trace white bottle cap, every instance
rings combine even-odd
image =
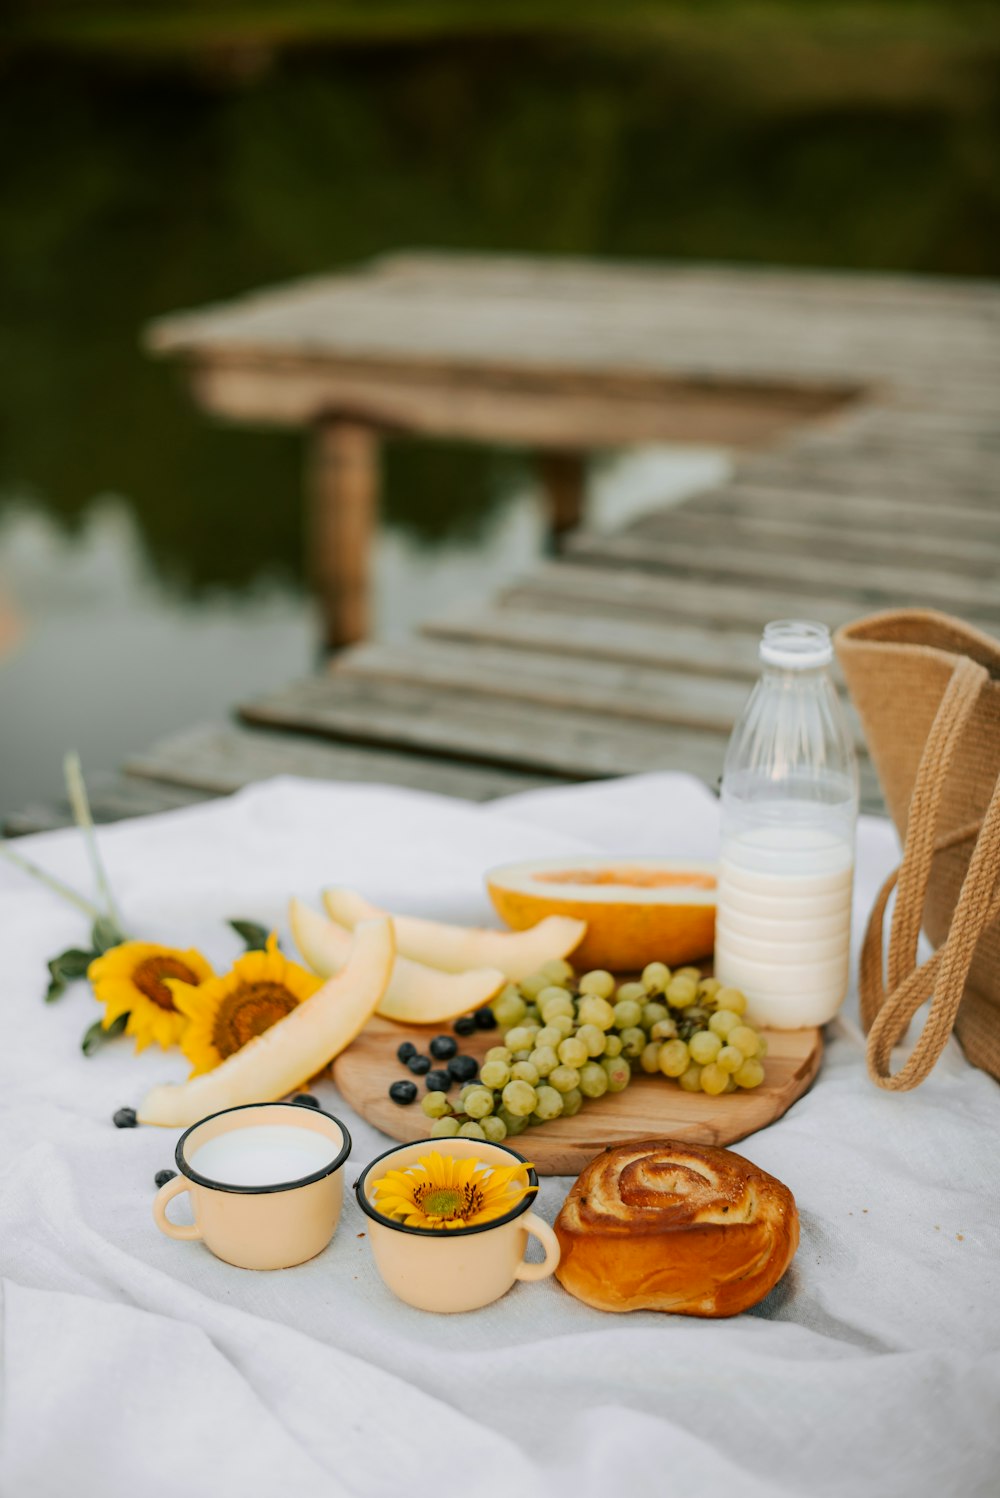
[[[833,659],[833,648],[828,628],[822,623],[799,620],[780,620],[766,624],[759,648],[760,659],[766,664],[789,670],[816,669],[830,664]]]

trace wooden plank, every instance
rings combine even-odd
[[[900,464],[911,469],[924,460],[944,469],[975,471],[1000,450],[1000,430],[992,412],[939,410],[932,406],[895,410],[893,426],[879,421],[884,409],[860,403],[844,413],[839,420],[804,430],[791,442],[790,451],[820,456],[841,454],[873,463]]]
[[[765,455],[744,459],[746,469],[771,469],[785,471],[807,466],[849,481],[860,476],[870,481],[905,484],[918,496],[930,485],[947,481],[959,493],[967,491],[974,500],[984,493],[996,493],[1000,487],[995,467],[995,452],[991,446],[972,447],[964,445],[959,449],[948,449],[938,443],[920,444],[907,440],[886,444],[868,444],[845,433],[849,440],[821,445],[803,442],[774,449]]]
[[[961,548],[982,538],[995,545],[1000,539],[1000,502],[995,508],[964,508],[946,499],[916,508],[904,495],[824,493],[806,485],[782,487],[738,481],[718,489],[699,493],[681,507],[684,512],[715,517],[750,515],[756,519],[782,521],[789,517],[828,530],[842,531],[851,527],[864,534],[905,530],[908,547],[916,543],[932,547],[941,539],[954,539]]]
[[[369,744],[388,744],[430,755],[448,754],[482,764],[512,765],[522,770],[574,779],[603,778],[651,770],[682,770],[715,784],[721,771],[726,743],[725,734],[632,721],[620,724],[603,715],[522,702],[514,714],[504,698],[472,697],[468,692],[403,683],[329,676],[307,679],[240,707],[241,716],[248,722]],[[879,794],[870,773],[866,769],[865,804],[872,805]]]
[[[330,666],[337,677],[418,684],[507,699],[519,708],[524,701],[606,715],[621,723],[632,720],[716,731],[728,736],[746,702],[749,690],[747,680],[717,675],[701,676],[655,664],[581,659],[548,649],[523,650],[486,644],[427,639],[393,644],[368,643],[343,653]],[[859,752],[864,752],[864,739],[850,703],[845,703]]]
[[[379,360],[415,368],[500,374],[513,381],[535,371],[555,387],[562,372],[627,376],[644,371],[691,379],[750,383],[791,381],[800,386],[837,382],[843,394],[867,384],[888,382],[945,406],[975,403],[977,394],[1000,377],[1000,357],[982,317],[939,314],[925,301],[922,318],[903,308],[875,313],[870,305],[852,310],[844,297],[797,305],[792,298],[757,302],[738,285],[727,303],[714,286],[699,293],[692,282],[669,271],[638,279],[622,266],[581,277],[555,261],[533,285],[513,285],[495,279],[407,282],[380,274],[377,268],[263,293],[223,306],[159,321],[151,330],[150,344],[157,352],[337,361],[357,367]]]
[[[679,261],[670,263],[524,255],[411,249],[391,252],[370,263],[378,275],[412,285],[421,281],[522,287],[535,286],[547,297],[618,293],[628,286],[645,299],[666,282],[689,295],[700,294],[714,302],[757,300],[783,307],[820,304],[842,311],[855,308],[868,317],[893,309],[910,316],[919,311],[949,318],[963,317],[979,328],[983,316],[1000,317],[1000,281],[980,278],[910,275],[889,272],[827,271],[789,267]]]
[[[91,776],[88,787],[92,814],[97,824],[106,824],[134,817],[160,813],[199,803],[211,798],[211,793],[183,787],[160,785],[123,776]],[[4,833],[12,837],[59,829],[73,824],[74,818],[67,802],[56,801],[49,803],[33,804],[5,820]]]
[[[721,541],[729,548],[734,546],[796,558],[814,555],[854,562],[887,564],[895,568],[936,568],[936,564],[972,578],[995,579],[1000,567],[1000,513],[992,526],[985,519],[976,536],[954,532],[928,535],[912,524],[901,524],[899,517],[893,528],[880,529],[872,524],[849,524],[832,509],[825,519],[801,517],[789,506],[780,518],[760,514],[755,504],[730,509],[724,521],[703,507],[699,496],[672,510],[656,512],[640,519],[628,528],[626,534],[664,542],[698,546],[712,554]]]
[[[642,664],[589,660],[542,650],[527,651],[488,645],[429,639],[391,644],[368,643],[341,654],[332,665],[335,676],[449,688],[475,696],[499,697],[517,705],[527,702],[606,715],[618,722],[631,719],[709,729],[728,734],[747,698],[747,682],[714,676],[705,678]]]
[[[804,553],[793,561],[773,549],[753,547],[749,542],[731,546],[718,542],[710,547],[677,540],[656,540],[644,535],[626,532],[609,536],[581,533],[567,539],[567,552],[575,558],[588,559],[599,565],[609,562],[704,579],[709,583],[758,583],[762,597],[772,585],[799,595],[798,613],[816,589],[837,594],[872,608],[895,606],[932,606],[1000,623],[1000,580],[971,578],[961,572],[860,560],[847,562],[834,557]]]
[[[541,704],[523,703],[514,714],[507,700],[413,684],[338,677],[321,677],[304,680],[240,707],[240,714],[247,722],[289,728],[365,744],[387,744],[432,755],[449,754],[481,764],[513,765],[526,770],[580,780],[652,769],[702,768],[704,779],[714,780],[720,771],[724,739],[719,733],[681,729],[666,733],[662,726],[631,722],[622,727],[602,715],[549,708]]]
[[[129,774],[224,795],[252,782],[280,775],[293,775],[310,779],[371,783],[386,783],[478,802],[552,783],[552,775],[528,774],[508,769],[478,767],[441,758],[425,759],[419,755],[325,743],[295,734],[250,730],[226,724],[205,724],[167,738],[128,760]]]
[[[498,605],[457,610],[423,624],[420,631],[428,637],[511,646],[527,650],[547,650],[591,660],[613,660],[664,667],[709,676],[720,676],[748,682],[759,674],[758,632],[710,628],[678,619],[667,624],[646,622],[593,613],[585,604],[563,610],[537,608],[523,602],[516,607]]]
[[[523,606],[545,610],[567,609],[576,612],[589,612],[592,617],[659,622],[697,620],[703,627],[738,628],[754,631],[758,635],[769,620],[807,615],[833,629],[869,611],[855,598],[811,591],[806,610],[801,592],[783,585],[757,586],[729,581],[724,587],[708,586],[702,580],[658,574],[610,560],[605,566],[575,564],[564,560],[539,569],[501,594],[504,608],[516,609]]]
[[[950,503],[962,508],[994,511],[1000,496],[1000,479],[992,461],[975,465],[975,473],[948,471],[931,461],[919,462],[914,459],[869,458],[849,452],[825,453],[821,462],[814,455],[776,450],[742,462],[735,479],[769,487],[808,488],[834,494],[861,494],[903,498],[918,511],[927,506],[939,508]]]
[[[849,435],[850,445],[856,450],[864,452],[916,452],[927,450],[947,457],[973,453],[982,446],[995,447],[1000,441],[1000,422],[996,408],[992,411],[935,407],[915,408],[909,403],[901,403],[891,391],[885,391],[869,402],[855,406],[834,425],[803,432],[799,446],[821,449],[826,445],[837,446],[841,432]]]
[[[829,382],[734,375],[724,381],[694,372],[690,375],[569,374],[553,370],[497,371],[470,358],[464,365],[428,370],[386,360],[317,358],[226,350],[199,353],[189,359],[188,376],[196,399],[206,409],[229,421],[289,427],[310,426],[329,412],[343,411],[371,426],[389,431],[566,450],[658,441],[750,447],[772,440],[793,426],[832,409],[855,392]]]

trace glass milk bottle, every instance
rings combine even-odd
[[[787,1029],[821,1024],[834,1017],[848,989],[855,827],[858,803],[858,771],[851,735],[828,671],[834,655],[828,629],[819,623],[785,620],[766,625],[759,651],[763,671],[731,736],[722,779],[722,836],[719,867],[715,972],[724,985],[740,988],[747,995],[749,1016],[762,1024]]]

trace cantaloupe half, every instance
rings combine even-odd
[[[582,920],[551,914],[529,930],[506,931],[456,926],[409,916],[393,915],[393,921],[397,951],[410,960],[454,973],[485,965],[499,969],[507,980],[515,981],[537,971],[544,962],[568,956],[583,940],[586,928]],[[323,893],[324,905],[332,920],[352,930],[361,921],[383,913],[354,891],[333,887]]]
[[[574,967],[626,972],[641,970],[650,961],[662,961],[671,967],[709,957],[715,947],[716,869],[713,864],[637,858],[620,859],[596,858],[535,860],[494,869],[487,876],[487,885],[493,904],[506,923],[516,929],[531,927],[546,917],[571,918],[586,922],[586,936],[573,953]]]
[[[388,987],[377,1007],[377,1013],[387,1019],[410,1024],[438,1024],[486,1005],[505,983],[505,975],[498,968],[476,968],[460,974],[441,971],[397,955]],[[351,932],[293,897],[289,906],[289,919],[294,940],[305,962],[322,977],[328,977],[341,969],[348,959],[352,944]]]
[[[183,1128],[218,1111],[243,1104],[276,1101],[296,1089],[322,1069],[354,1040],[378,1005],[389,983],[395,954],[390,920],[381,917],[357,925],[349,959],[341,972],[266,1031],[257,1036],[214,1069],[183,1084],[154,1086],[138,1110],[139,1123]]]

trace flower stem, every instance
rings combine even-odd
[[[92,920],[99,917],[100,911],[89,901],[54,876],[48,873],[14,850],[6,839],[0,838],[0,854],[30,876],[45,885],[53,892],[70,902],[86,914]]]
[[[64,757],[64,773],[67,791],[74,818],[84,837],[95,878],[102,897],[107,915],[117,929],[121,931],[122,923],[99,851],[79,755],[74,750]]]

